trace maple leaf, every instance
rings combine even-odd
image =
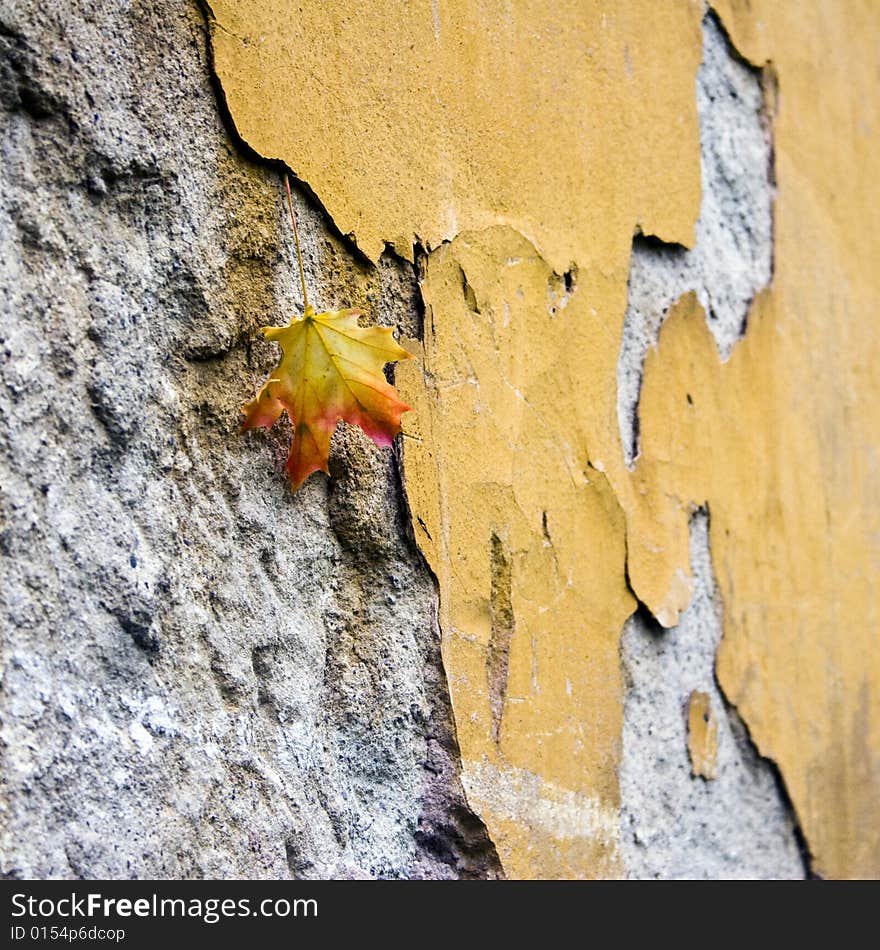
[[[287,327],[263,327],[263,336],[281,345],[282,357],[276,369],[254,398],[241,408],[246,417],[242,430],[258,427],[270,428],[286,410],[294,432],[286,467],[293,491],[313,472],[319,470],[329,473],[329,450],[331,437],[340,419],[359,426],[380,446],[389,446],[400,429],[400,414],[409,410],[382,374],[385,364],[412,357],[393,338],[391,328],[358,326],[357,319],[363,312],[354,308],[316,313],[309,303],[302,254],[288,175],[284,175],[287,199],[294,234],[304,306],[303,317],[294,317]]]
[[[285,410],[291,421],[294,433],[286,468],[294,491],[314,471],[321,470],[329,474],[328,457],[331,437],[340,419],[359,426],[380,446],[389,446],[400,429],[400,415],[410,408],[399,399],[396,390],[386,381],[382,371],[386,364],[412,357],[394,339],[390,328],[359,326],[357,320],[363,311],[352,309],[316,313],[306,304],[304,315],[293,319],[287,327],[264,327],[262,331],[266,339],[278,342],[283,354],[278,366],[253,400],[241,408],[246,417],[242,428],[271,427]]]

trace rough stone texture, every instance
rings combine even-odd
[[[618,419],[628,464],[638,455],[638,403],[645,357],[649,348],[655,345],[666,311],[684,292],[696,291],[723,359],[728,358],[736,340],[743,334],[752,298],[771,281],[773,257],[773,165],[772,142],[766,119],[761,73],[737,57],[714,14],[708,13],[703,22],[703,60],[697,74],[697,102],[700,130],[702,200],[693,250],[645,236],[634,238],[628,298],[618,370]]]
[[[620,646],[626,683],[621,774],[622,846],[629,875],[636,878],[803,878],[806,871],[790,809],[778,785],[773,766],[758,755],[741,720],[719,691],[715,676],[715,656],[722,632],[720,605],[715,588],[709,548],[709,518],[703,511],[692,518],[690,554],[695,586],[693,598],[677,627],[665,631],[644,610],[633,615],[626,625]],[[718,726],[717,778],[709,780],[693,775],[687,747],[688,698],[695,689],[708,695],[711,714]]]
[[[453,726],[439,657],[435,585],[409,536],[395,459],[350,429],[336,436],[331,481],[316,475],[293,497],[282,478],[283,435],[238,435],[239,408],[274,362],[272,348],[257,340],[256,327],[285,322],[299,303],[279,176],[243,157],[224,129],[210,79],[201,14],[194,4],[97,2],[50,5],[6,2],[0,14],[2,163],[0,167],[0,402],[0,545],[2,649],[2,874],[12,877],[159,877],[492,876],[498,873],[494,849],[461,797]],[[305,200],[297,198],[310,285],[317,306],[361,305],[381,321],[416,335],[419,312],[412,272],[385,258],[378,270],[363,269]]]

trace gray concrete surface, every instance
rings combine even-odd
[[[627,622],[620,645],[625,687],[621,780],[623,861],[633,878],[799,878],[808,873],[791,807],[772,764],[759,756],[742,721],[721,695],[715,677],[715,657],[722,634],[722,615],[711,567],[708,513],[699,511],[692,520],[690,557],[695,586],[692,600],[676,628],[665,630],[643,608]],[[656,345],[668,308],[685,292],[696,291],[723,360],[745,332],[750,302],[772,277],[773,215],[772,142],[760,73],[739,58],[714,15],[710,13],[703,20],[703,60],[697,74],[696,97],[700,127],[702,198],[694,248],[689,249],[640,235],[634,239],[622,344],[618,367],[618,419],[627,463],[638,456],[638,407],[644,362],[649,349]],[[713,780],[694,775],[688,753],[688,699],[694,690],[705,693],[718,728],[717,775]]]

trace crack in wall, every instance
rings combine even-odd
[[[487,682],[492,721],[492,735],[496,746],[500,742],[504,708],[507,692],[511,643],[515,628],[515,618],[512,601],[512,572],[510,555],[500,537],[493,531],[490,544],[490,638],[487,653]]]
[[[737,340],[744,334],[749,308],[755,295],[771,282],[773,262],[773,150],[761,71],[739,58],[716,15],[710,11],[703,20],[703,59],[697,74],[696,95],[700,129],[702,200],[693,250],[639,233],[633,242],[628,288],[628,299],[618,366],[618,419],[626,463],[630,466],[639,454],[638,405],[647,350],[656,345],[662,323],[670,306],[686,292],[696,291],[723,360],[728,358]]]

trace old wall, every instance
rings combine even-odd
[[[867,3],[721,4],[708,20],[703,3],[481,3],[365,4],[306,4],[293,15],[271,0],[234,4],[211,0],[218,74],[238,132],[262,155],[282,159],[314,190],[339,228],[373,259],[385,244],[422,260],[426,318],[421,368],[402,368],[404,392],[416,407],[405,443],[406,484],[418,540],[439,580],[444,656],[462,749],[464,785],[512,874],[621,873],[619,770],[627,758],[626,698],[617,657],[621,627],[639,599],[664,627],[674,627],[694,594],[687,525],[696,505],[710,511],[710,543],[724,625],[717,676],[727,702],[738,709],[760,753],[777,763],[819,874],[876,874],[880,852],[874,816],[880,779],[880,721],[870,695],[880,681],[876,596],[878,423],[873,312],[878,280],[865,208],[876,193],[876,8]],[[659,335],[663,309],[689,290]]]
[[[335,479],[315,479],[293,497],[282,480],[283,449],[239,437],[240,405],[272,364],[271,349],[254,341],[258,325],[283,322],[301,305],[278,176],[245,157],[222,126],[206,54],[204,20],[196,5],[91,3],[48,8],[40,3],[3,5],[0,287],[2,291],[2,425],[0,429],[2,661],[2,874],[14,877],[248,877],[491,876],[498,873],[494,848],[461,796],[453,727],[439,654],[434,583],[409,538],[395,460],[352,431],[340,434],[331,461]],[[386,261],[368,270],[356,263],[307,203],[298,198],[313,296],[328,305],[343,297],[414,333],[413,270]]]
[[[873,585],[880,559],[875,219],[863,212],[877,197],[876,6],[846,0],[800,5],[767,2],[571,3],[444,0],[285,4],[277,0],[210,0],[200,9],[169,4],[81,5],[61,16],[21,2],[3,11],[2,367],[3,873],[11,875],[476,876],[880,876],[879,616]],[[363,306],[371,320],[393,326],[418,359],[397,367],[397,384],[413,409],[396,453],[381,453],[347,427],[334,438],[330,480],[318,474],[290,497],[281,478],[282,437],[237,436],[238,410],[273,361],[255,330],[301,308],[277,172],[284,163],[296,177],[309,288],[317,306]]]

